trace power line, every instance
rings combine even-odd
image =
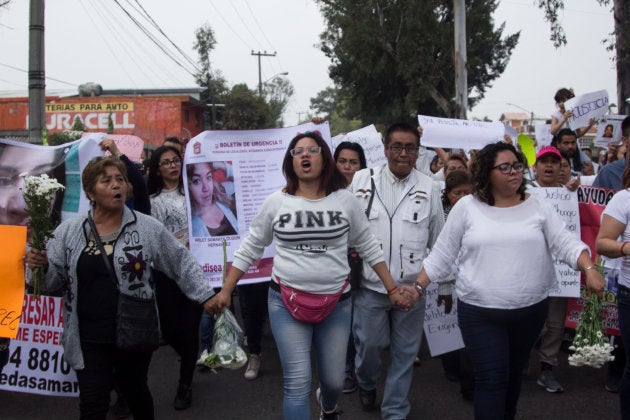
[[[64,81],[54,78],[46,76],[46,79],[69,85],[75,87],[77,86],[77,84]],[[0,63],[0,65],[15,70],[26,73],[28,73],[28,71],[14,66],[3,63]]]
[[[253,34],[248,25],[243,18],[232,1],[230,4],[241,22],[247,31],[257,43],[261,46],[262,46],[257,37]]]
[[[210,0],[209,2],[210,4],[229,29],[233,32],[242,43],[246,45],[248,49],[253,50],[253,48],[241,37],[239,33],[234,30],[233,26],[229,24],[218,8],[214,5],[212,1]]]
[[[255,14],[254,14],[248,1],[244,0],[244,1],[252,16],[255,23],[272,50],[276,51],[277,50],[271,42],[267,37],[264,31],[258,21]]]

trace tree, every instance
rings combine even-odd
[[[294,92],[293,84],[287,79],[276,75],[271,81],[267,82],[263,85],[263,95],[267,103],[270,110],[269,122],[272,127],[282,127],[284,123],[282,116],[290,99]]]
[[[235,84],[232,88],[229,94],[225,98],[225,107],[223,115],[223,127],[227,129],[253,129],[266,128],[270,126],[270,110],[268,105],[263,98],[259,97],[257,91],[250,90],[246,84]]]
[[[625,0],[612,0],[613,8],[614,26],[614,30],[612,34],[614,41],[604,40],[604,44],[606,44],[609,51],[615,51],[615,56],[617,76],[617,99],[619,106],[619,113],[627,115],[630,114],[630,105],[625,100],[630,97],[630,3]],[[550,38],[556,48],[560,47],[567,44],[567,39],[561,24],[558,18],[558,12],[564,8],[564,0],[538,0],[538,7],[545,10],[545,18],[550,24],[551,34]],[[601,6],[607,6],[611,4],[611,0],[596,0]]]
[[[86,131],[85,126],[80,116],[78,115],[76,115],[71,128],[71,131],[75,131],[82,132]]]
[[[310,108],[316,116],[321,117],[329,121],[332,134],[342,133],[346,133],[360,128],[364,125],[360,119],[352,118],[348,118],[347,105],[346,107],[347,99],[343,98],[339,90],[334,87],[329,87],[319,92],[315,97],[310,99],[311,104]]]
[[[320,35],[320,49],[331,59],[330,76],[348,100],[348,117],[359,117],[364,121],[389,123],[400,119],[412,121],[418,113],[453,117],[455,112],[454,49],[453,45],[454,33],[452,0],[445,0],[430,2],[419,0],[374,0],[370,1],[340,0],[317,0],[327,24],[327,30]],[[492,17],[496,4],[496,0],[466,0],[467,26],[469,30],[467,49],[468,53],[468,90],[476,93],[476,100],[469,100],[469,107],[482,98],[487,88],[505,69],[512,51],[518,42],[519,34],[503,36],[504,24],[495,29]]]

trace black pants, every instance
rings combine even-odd
[[[201,305],[187,298],[174,281],[159,271],[155,271],[156,296],[162,335],[167,342],[181,357],[179,383],[190,387],[192,383],[199,347],[199,328],[202,311]]]
[[[268,315],[268,310],[267,303],[269,282],[253,284],[238,286],[238,294],[245,334],[247,338],[247,343],[249,354],[261,354],[262,329]]]
[[[147,374],[152,352],[135,353],[122,351],[115,348],[114,344],[88,343],[81,343],[85,368],[76,371],[80,392],[80,420],[102,420],[106,419],[110,401],[110,394],[115,382],[117,383],[126,399],[135,420],[154,420],[153,401],[147,382]]]

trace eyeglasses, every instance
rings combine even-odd
[[[158,163],[160,167],[165,167],[176,166],[182,163],[180,158],[174,158],[171,160],[164,160]]]
[[[520,172],[522,173],[524,168],[524,164],[520,162],[516,162],[512,164],[508,163],[504,163],[493,167],[492,169],[496,169],[498,168],[501,173],[504,174],[510,174],[513,168],[516,172]]]
[[[419,148],[419,147],[411,145],[402,146],[400,145],[391,145],[387,148],[392,152],[398,154],[402,153],[404,149],[407,154],[412,155],[418,154]]]
[[[297,156],[301,156],[304,152],[308,152],[310,154],[317,154],[321,153],[321,147],[317,146],[311,146],[309,147],[297,147],[291,150],[290,151],[290,155],[293,157]]]

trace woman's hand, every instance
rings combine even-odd
[[[224,288],[221,291],[211,298],[204,303],[204,310],[208,313],[212,315],[221,313],[224,308],[229,308],[231,304],[231,293],[228,293]]]
[[[585,275],[587,290],[589,293],[593,293],[597,294],[600,298],[603,297],[603,292],[606,285],[606,281],[597,269],[590,269],[585,271]]]
[[[111,139],[105,139],[99,143],[99,145],[103,151],[109,151],[111,155],[117,157],[120,153],[119,149],[117,147],[116,143]]]
[[[30,270],[35,270],[33,269],[44,267],[48,265],[48,263],[46,251],[42,250],[41,251],[33,248],[30,248],[25,256],[25,261]]]
[[[400,308],[407,311],[413,307],[415,302],[419,296],[417,292],[413,287],[409,286],[402,286],[396,289],[398,290],[392,292],[389,296],[390,301],[392,305]]]

